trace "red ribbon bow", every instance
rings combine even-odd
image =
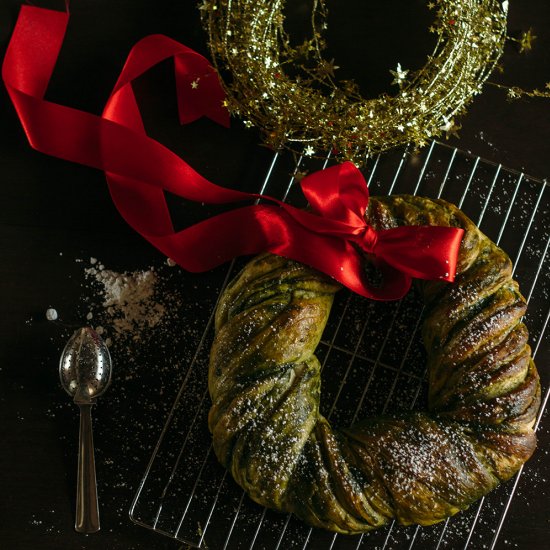
[[[349,162],[310,175],[301,182],[302,189],[311,206],[311,212],[298,209],[269,197],[227,189],[209,182],[183,160],[146,134],[131,84],[133,80],[161,61],[174,57],[180,122],[187,123],[204,116],[228,126],[228,113],[222,106],[224,94],[217,77],[207,60],[192,50],[162,35],[152,35],[138,42],[132,50],[101,117],[44,100],[44,96],[62,44],[69,14],[23,5],[3,63],[2,76],[31,146],[44,153],[104,170],[113,200],[124,219],[147,240],[187,270],[198,272],[208,270],[236,256],[267,251],[305,263],[333,277],[352,290],[366,297],[388,300],[402,297],[409,289],[412,277],[453,281],[463,230],[449,227],[400,227],[377,232],[364,221],[368,201],[368,189],[360,172]],[[164,195],[164,190],[193,201],[221,204],[263,198],[271,203],[242,207],[211,218],[178,232],[174,231]],[[383,283],[378,287],[371,286],[364,277],[362,250],[374,255],[383,274]]]

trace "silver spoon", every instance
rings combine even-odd
[[[86,327],[76,330],[67,343],[62,353],[59,366],[61,384],[80,409],[80,421],[75,531],[83,533],[93,533],[100,529],[92,426],[91,408],[95,401],[107,388],[111,379],[111,360],[108,348],[98,334],[91,328]]]

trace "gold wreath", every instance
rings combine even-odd
[[[445,132],[454,134],[459,127],[454,119],[465,112],[466,105],[479,93],[501,55],[506,38],[507,1],[491,0],[431,0],[427,6],[435,12],[435,21],[429,30],[437,35],[437,43],[425,65],[419,71],[406,71],[399,65],[392,73],[400,91],[394,97],[385,94],[373,99],[363,99],[352,81],[336,82],[334,76],[335,63],[322,57],[324,42],[320,33],[327,15],[324,0],[314,0],[312,14],[313,37],[298,46],[291,46],[289,36],[284,32],[283,0],[204,0],[200,7],[208,33],[212,57],[219,73],[224,68],[229,70],[230,79],[222,78],[227,94],[226,104],[231,112],[242,117],[246,126],[256,125],[263,130],[267,144],[275,148],[285,147],[296,151],[300,146],[306,155],[315,156],[333,148],[339,158],[361,161],[365,152],[377,153],[409,142],[420,146]]]

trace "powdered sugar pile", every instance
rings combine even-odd
[[[144,330],[157,327],[165,317],[167,309],[165,305],[156,300],[155,291],[158,281],[157,275],[153,269],[146,271],[138,271],[131,273],[119,273],[105,269],[100,263],[98,267],[90,267],[85,270],[87,277],[91,278],[101,285],[100,294],[107,321],[113,332],[118,336],[132,333],[134,339],[138,339]],[[87,315],[88,321],[94,318],[94,312],[90,310]],[[101,332],[103,327],[99,327]]]
[[[148,269],[121,273],[108,269],[94,258],[90,258],[90,266],[84,270],[88,285],[95,294],[95,298],[88,301],[86,319],[105,340],[109,346],[114,342],[138,342],[146,340],[155,332],[158,337],[158,332],[170,329],[176,311],[181,302],[181,298],[166,288],[166,277],[162,277],[159,271],[152,266]]]

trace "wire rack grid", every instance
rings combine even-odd
[[[526,476],[522,469],[511,482],[504,484],[466,511],[432,527],[404,527],[395,523],[361,536],[342,536],[307,527],[293,516],[266,510],[251,501],[215,460],[206,421],[210,404],[207,389],[208,352],[212,337],[212,313],[130,508],[130,517],[135,523],[190,545],[209,549],[316,550],[376,548],[381,549],[420,549],[495,548],[513,502]],[[546,183],[436,142],[423,152],[401,151],[367,159],[364,172],[372,195],[403,193],[442,198],[456,204],[495,242],[507,251],[514,263],[514,274],[530,305],[525,321],[530,330],[533,354],[539,361],[550,352],[548,333],[550,278],[550,190]],[[336,301],[317,353],[323,367],[321,412],[336,425],[348,425],[360,418],[390,410],[424,408],[426,392],[425,354],[419,337],[423,306],[413,291],[399,302],[372,302],[342,290]],[[296,174],[324,167],[329,163],[302,157],[291,170],[276,153],[272,161],[260,191],[302,207],[306,203],[296,184]],[[538,425],[548,402],[548,373],[542,371],[543,403],[537,421]],[[220,292],[242,264],[233,261],[220,285]]]

